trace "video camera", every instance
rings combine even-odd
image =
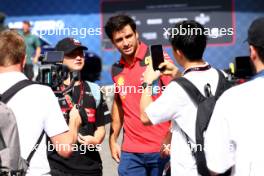
[[[43,84],[50,86],[52,89],[52,90],[56,91],[58,87],[62,84],[65,79],[67,79],[69,71],[67,67],[68,66],[63,65],[62,63],[64,56],[64,52],[60,51],[49,51],[45,53],[45,55],[40,57],[41,64],[39,68],[39,72],[38,74],[37,81]]]
[[[39,82],[42,84],[47,85],[52,88],[52,89],[54,93],[58,98],[62,97],[67,93],[72,90],[72,89],[74,85],[77,80],[80,80],[80,72],[78,71],[72,71],[71,73],[67,66],[62,64],[64,57],[64,52],[62,51],[48,51],[38,59],[41,61],[41,65],[39,66],[39,70],[37,80]],[[87,118],[86,111],[82,108],[78,107],[84,125]],[[71,83],[63,90],[60,90],[60,86],[64,83],[63,82],[70,76]],[[68,112],[64,114],[66,120],[68,123],[69,117],[69,112]]]
[[[80,74],[78,71],[74,72],[70,72],[70,71],[67,66],[62,64],[64,57],[64,52],[62,51],[48,51],[38,59],[41,61],[41,66],[40,64],[38,74],[37,81],[42,84],[47,85],[52,88],[52,89],[57,97],[61,97],[64,93],[69,91],[74,85],[75,81],[79,80],[80,78]],[[70,75],[71,79],[71,82],[69,86],[64,89],[66,90],[60,91],[59,92],[59,88],[63,83],[63,81],[67,79]]]
[[[229,80],[233,82],[235,84],[240,84],[245,82],[251,79],[251,77],[255,75],[256,72],[254,67],[249,56],[237,56],[239,57],[235,57],[234,61],[229,65],[229,69],[226,69],[225,71],[228,75]]]

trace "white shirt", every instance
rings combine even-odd
[[[11,108],[15,115],[17,123],[20,141],[21,152],[21,156],[26,159],[36,143],[41,133],[44,129],[46,134],[50,137],[57,135],[64,132],[68,130],[68,127],[65,121],[59,106],[58,101],[52,91],[49,87],[36,84],[24,88],[17,93],[7,104]],[[47,158],[46,145],[46,136],[44,135],[43,139],[33,157],[31,160],[29,170],[28,168],[27,176],[32,176],[49,175],[50,168],[48,162]],[[16,83],[21,80],[27,79],[23,73],[17,72],[10,72],[6,73],[0,73],[0,93],[2,93],[10,87]]]
[[[165,121],[172,120],[173,125],[173,129],[171,145],[171,172],[172,176],[193,176],[198,175],[197,170],[195,159],[193,157],[189,146],[187,143],[185,138],[179,129],[179,126],[185,131],[192,141],[195,141],[195,124],[197,108],[188,95],[181,86],[176,83],[177,82],[172,81],[166,88],[161,96],[154,102],[149,105],[146,109],[146,113],[150,119],[153,124],[157,124]],[[184,77],[191,81],[200,91],[204,96],[204,86],[208,83],[211,85],[212,93],[215,93],[218,81],[218,72],[212,68],[205,71],[192,71],[185,74]]]
[[[209,169],[218,173],[223,172],[235,164],[235,170],[233,174],[236,176],[262,176],[264,172],[264,136],[264,108],[263,104],[264,96],[264,78],[261,77],[254,80],[232,88],[226,91],[218,100],[205,135],[205,147],[206,157]]]

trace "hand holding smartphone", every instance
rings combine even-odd
[[[163,61],[164,63],[164,59],[162,45],[151,45],[150,48],[150,52],[152,60],[153,69],[156,70],[158,70],[162,72],[166,69],[165,67],[159,68],[159,66]]]

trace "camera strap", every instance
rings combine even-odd
[[[81,82],[80,87],[80,95],[78,101],[77,105],[78,104],[80,106],[82,106],[83,102],[84,88],[83,82]],[[67,103],[70,109],[72,109],[75,104],[72,98],[69,94],[65,94],[64,96]],[[63,92],[65,90],[65,86],[63,85],[60,87]]]

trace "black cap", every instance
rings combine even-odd
[[[81,42],[73,38],[65,38],[61,40],[56,44],[55,49],[57,51],[62,51],[65,53],[63,54],[68,54],[75,50],[75,49],[79,48],[83,50],[87,50],[88,48],[82,45]]]
[[[248,40],[247,38],[248,43],[254,46],[260,47],[264,47],[264,17],[260,17],[262,18],[259,18],[253,21],[248,30]]]

